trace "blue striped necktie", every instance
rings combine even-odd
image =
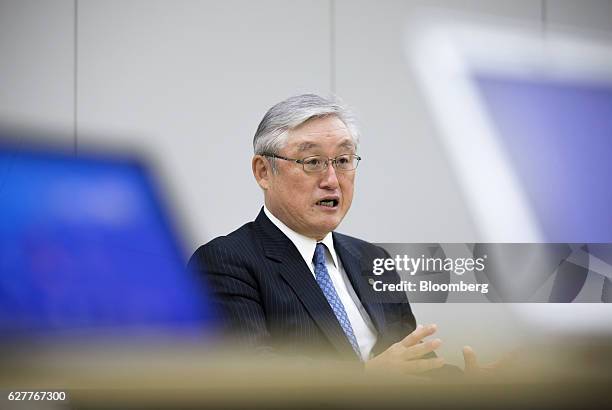
[[[317,243],[313,259],[315,271],[316,280],[324,294],[337,319],[355,352],[361,360],[361,354],[357,340],[345,309],[336,291],[329,274],[326,265],[326,246],[322,243]]]

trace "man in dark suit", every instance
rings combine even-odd
[[[228,335],[259,350],[284,354],[312,355],[364,362],[366,369],[396,369],[409,373],[418,373],[442,367],[445,361],[432,353],[442,344],[439,339],[422,341],[436,331],[436,325],[417,326],[405,294],[388,301],[376,296],[359,266],[364,259],[388,257],[384,250],[364,241],[334,232],[351,206],[357,165],[361,159],[357,154],[359,136],[351,115],[340,103],[311,94],[289,98],[273,106],[262,119],[254,138],[253,174],[264,194],[264,205],[256,219],[226,236],[220,237],[199,248],[191,258],[190,266],[205,276],[214,293]]]

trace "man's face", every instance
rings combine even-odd
[[[351,206],[353,195],[355,171],[338,171],[329,163],[327,169],[318,173],[306,173],[301,164],[276,158],[277,173],[270,175],[269,186],[266,192],[266,205],[270,211],[291,229],[306,236],[319,240],[338,226]],[[321,155],[327,158],[334,158],[343,154],[355,154],[355,147],[349,131],[343,122],[335,116],[311,119],[289,133],[287,145],[277,154],[288,158],[299,159],[315,155]],[[329,207],[320,202],[325,200],[327,205],[332,201]]]

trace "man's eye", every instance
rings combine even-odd
[[[322,161],[318,158],[311,158],[305,160],[304,163],[309,166],[318,166],[321,162]]]
[[[345,165],[349,163],[350,162],[350,158],[347,156],[337,157],[337,163],[343,165]]]

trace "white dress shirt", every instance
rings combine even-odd
[[[359,345],[361,356],[364,361],[369,359],[373,347],[377,339],[377,333],[367,312],[355,292],[342,264],[335,251],[332,234],[330,231],[320,242],[326,246],[326,266],[335,289],[344,307],[356,338]],[[293,243],[303,258],[313,275],[315,275],[313,259],[317,241],[293,231],[277,218],[264,206],[264,211],[266,215]]]

